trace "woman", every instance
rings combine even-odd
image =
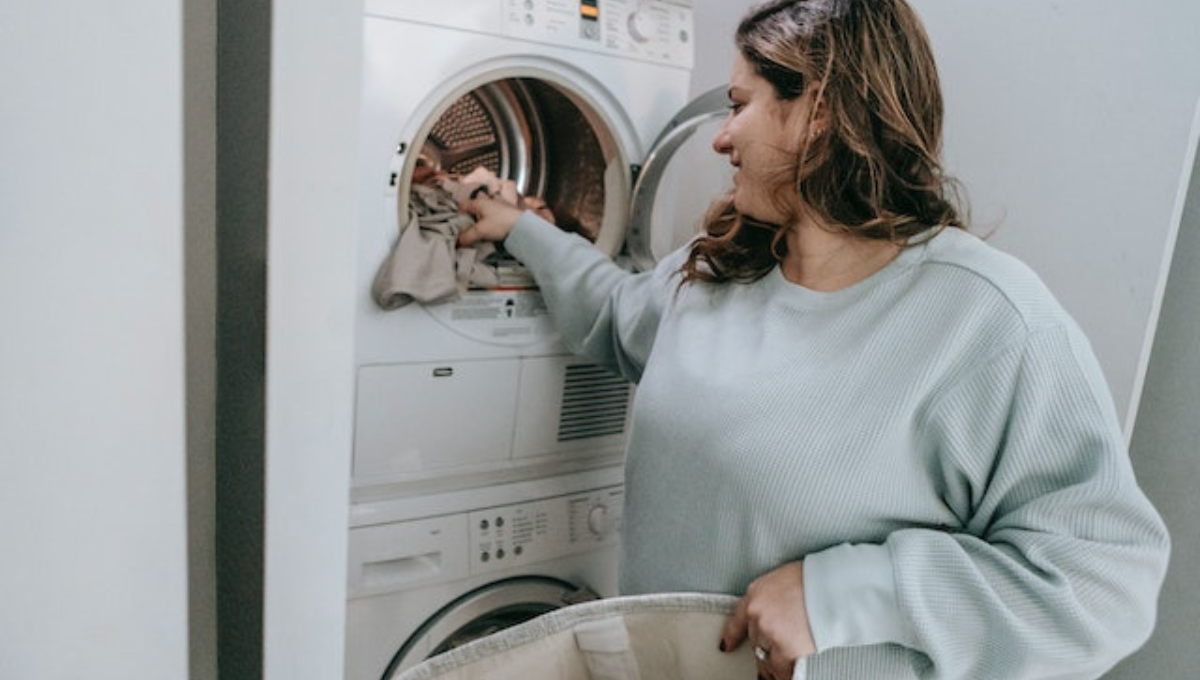
[[[718,644],[724,650],[753,644],[761,677],[825,679],[953,678],[958,679],[1095,678],[1144,642],[1151,630],[1169,548],[1164,525],[1136,484],[1104,378],[1082,332],[1030,270],[966,233],[939,163],[942,105],[934,61],[922,26],[903,0],[780,0],[753,9],[740,24],[729,94],[732,110],[713,143],[736,169],[733,192],[710,212],[704,234],[650,272],[630,276],[573,236],[564,235],[505,201],[481,197],[468,207],[479,219],[462,240],[499,239],[534,272],[570,346],[639,383],[626,465],[623,592],[702,591],[743,595]]]

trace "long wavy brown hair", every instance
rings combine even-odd
[[[803,95],[811,83],[816,83],[814,115],[820,110],[823,131],[818,136],[798,135],[790,167],[782,168],[776,193],[780,210],[793,221],[803,209],[823,227],[868,239],[885,239],[905,247],[916,234],[948,227],[967,229],[957,205],[963,205],[961,186],[944,172],[940,161],[943,105],[937,69],[925,30],[912,9],[902,0],[777,0],[754,7],[742,20],[736,32],[736,46],[758,74],[769,81],[780,100],[791,101]],[[694,241],[682,270],[684,281],[743,282],[758,280],[787,256],[786,226],[762,222],[737,212],[729,195],[714,202],[704,219],[704,235]]]

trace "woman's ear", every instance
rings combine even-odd
[[[827,130],[829,125],[829,111],[825,96],[824,84],[820,82],[812,82],[804,96],[810,98],[809,122],[810,130],[816,131],[816,136]]]

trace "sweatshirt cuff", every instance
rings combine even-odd
[[[545,240],[539,238],[539,231],[542,237],[552,233],[565,234],[531,211],[524,211],[517,220],[504,241],[505,248],[524,263],[527,258],[532,261],[538,261],[538,255],[545,255],[537,252],[538,247],[548,248]]]
[[[837,647],[889,643],[910,646],[894,587],[892,558],[888,546],[865,544],[842,544],[808,556],[804,559],[804,583],[806,608],[817,651]]]

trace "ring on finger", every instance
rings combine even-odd
[[[766,649],[759,645],[754,645],[753,652],[756,659],[761,662],[766,662],[769,658],[770,654],[770,650]]]

